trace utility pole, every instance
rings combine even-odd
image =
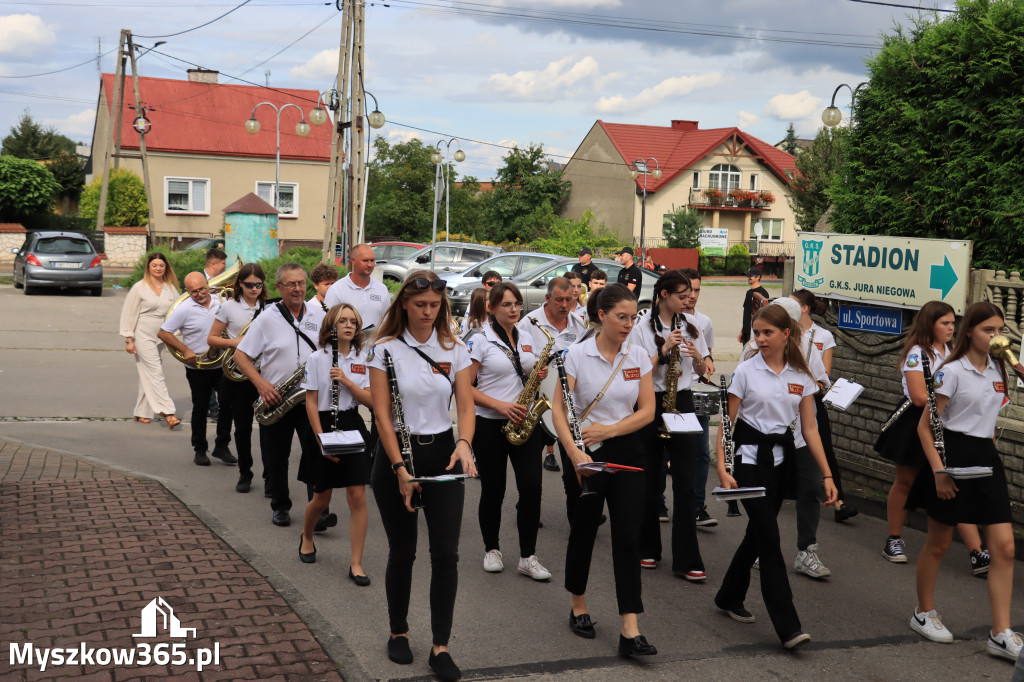
[[[325,227],[322,251],[322,260],[329,263],[333,262],[336,240],[341,233],[343,253],[347,250],[347,227],[342,218],[342,197],[344,192],[346,169],[346,130],[351,124],[351,119],[347,118],[350,51],[352,32],[350,0],[338,0],[336,5],[342,12],[342,22],[338,69],[336,83],[328,106],[334,113],[335,130],[332,140],[332,151],[328,185],[327,206],[325,213]]]

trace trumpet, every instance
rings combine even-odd
[[[242,262],[239,257],[234,264],[222,273],[208,280],[207,285],[211,296],[216,295],[221,303],[233,293],[230,283],[235,279],[242,266]],[[212,369],[221,366],[228,349],[216,349],[211,347],[201,356],[197,357],[195,365],[189,365],[197,369]],[[177,307],[191,296],[186,290],[175,300],[165,316],[166,321]],[[173,348],[168,347],[168,350],[174,358],[183,363],[187,364],[183,354]]]

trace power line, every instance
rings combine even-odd
[[[944,9],[935,7],[930,8],[878,1],[879,0],[848,0],[852,2],[898,8],[907,9],[911,9],[921,11],[930,11],[952,13],[954,13],[958,10],[952,9]]]
[[[242,71],[240,75],[244,75],[253,69],[257,68],[262,65],[281,54],[318,29],[332,19],[339,15],[333,12],[326,17],[312,28],[287,45],[268,57],[256,63]]]
[[[202,28],[210,25],[229,15],[249,3],[253,0],[243,0],[243,2],[221,15],[209,21],[191,28],[171,34],[155,35],[138,35],[134,37],[149,39],[164,38],[174,37],[185,34]]]
[[[94,56],[83,62],[70,66],[52,71],[34,74],[10,76],[6,75],[0,75],[0,78],[7,79],[18,79],[31,78],[51,75],[71,70],[85,65],[94,63],[98,57]],[[118,50],[115,48],[101,55],[100,58],[104,57]]]

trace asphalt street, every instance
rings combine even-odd
[[[468,481],[461,540],[460,586],[450,650],[468,679],[523,677],[574,680],[668,679],[1010,679],[1011,663],[988,657],[984,648],[989,619],[986,581],[971,577],[964,548],[955,546],[943,566],[938,597],[940,614],[958,639],[950,646],[923,641],[907,627],[915,604],[913,558],[924,542],[922,532],[905,532],[912,560],[908,565],[891,565],[879,555],[887,531],[882,520],[861,515],[845,525],[833,523],[831,509],[823,512],[819,535],[822,559],[833,571],[831,580],[818,582],[790,572],[796,605],[812,643],[793,655],[782,650],[765,613],[755,570],[746,606],[761,618],[753,625],[736,624],[713,606],[712,598],[745,526],[742,519],[724,519],[724,504],[709,502],[721,525],[699,534],[709,579],[703,586],[672,577],[667,564],[643,573],[646,612],[640,618],[641,631],[659,648],[659,655],[640,662],[615,657],[618,628],[608,532],[604,527],[598,536],[587,599],[599,634],[596,640],[580,640],[567,627],[568,596],[561,584],[567,528],[560,476],[546,472],[538,557],[555,575],[547,584],[515,574],[514,477],[505,501],[502,534],[507,569],[499,575],[482,572],[483,547],[476,518],[479,483]],[[299,525],[279,529],[271,524],[269,505],[256,486],[250,495],[235,494],[236,469],[215,461],[212,467],[193,466],[188,424],[171,433],[158,422],[143,426],[130,420],[138,376],[116,330],[125,290],[105,290],[102,299],[78,294],[46,293],[30,297],[6,284],[0,290],[0,437],[93,458],[99,462],[157,478],[273,584],[310,626],[348,679],[429,679],[426,657],[430,645],[428,600],[429,554],[421,537],[410,617],[412,647],[417,660],[410,667],[391,664],[384,653],[388,630],[383,582],[387,547],[375,505],[370,502],[370,525],[364,566],[374,584],[360,589],[347,580],[348,537],[343,494],[332,507],[342,519],[338,527],[317,538],[317,563],[308,566],[295,557]],[[700,308],[715,320],[720,371],[732,370],[744,287],[704,285]],[[190,402],[182,366],[165,354],[165,374],[180,417],[188,417]],[[790,502],[779,515],[785,556],[795,557],[795,516]],[[292,516],[297,523],[305,497],[304,486],[294,480],[299,451],[292,452]],[[1016,629],[1024,629],[1019,606],[1011,612]],[[663,524],[663,539],[668,546],[670,525]]]

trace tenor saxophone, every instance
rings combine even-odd
[[[665,378],[666,388],[662,403],[662,413],[672,414],[677,412],[677,388],[678,380],[681,375],[681,354],[679,346],[675,346],[670,352]],[[659,435],[663,438],[671,438],[671,433],[663,427],[659,429]],[[674,331],[678,328],[677,323],[677,317],[674,315],[670,331]]]
[[[273,424],[278,421],[294,407],[305,400],[306,390],[300,387],[305,374],[305,365],[301,363],[291,375],[273,387],[279,393],[282,399],[276,406],[270,406],[260,397],[254,404],[254,413],[258,423],[265,426]]]
[[[548,396],[537,396],[541,381],[539,376],[540,370],[548,364],[555,339],[547,330],[540,326],[534,318],[530,318],[531,322],[535,325],[544,333],[548,340],[531,373],[516,401],[520,405],[527,408],[527,413],[523,420],[518,423],[508,420],[502,429],[508,441],[513,445],[521,445],[529,439],[544,412],[552,407]]]

